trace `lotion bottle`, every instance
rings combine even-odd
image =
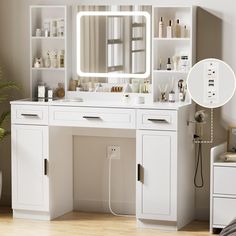
[[[174,29],[174,37],[179,38],[181,37],[181,28],[180,24],[179,19],[177,19]]]
[[[169,25],[167,27],[167,38],[172,38],[172,23],[170,19],[169,21]]]
[[[159,33],[158,37],[161,38],[163,38],[163,17],[161,17],[159,23]]]

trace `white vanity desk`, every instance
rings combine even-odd
[[[136,161],[137,167],[136,180],[136,217],[140,226],[147,226],[179,229],[194,219],[194,188],[193,184],[194,166],[194,149],[192,139],[193,127],[187,126],[187,122],[192,116],[193,106],[182,103],[157,103],[141,105],[132,105],[115,102],[71,102],[63,101],[41,102],[34,102],[25,100],[11,102],[12,118],[12,205],[14,217],[19,218],[50,220],[73,210],[73,164],[72,139],[73,135],[89,135],[99,129],[88,129],[97,128],[104,130],[103,135],[119,135],[136,137]]]

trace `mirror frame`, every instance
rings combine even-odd
[[[150,15],[148,12],[142,11],[82,11],[77,13],[77,41],[76,39],[77,45],[77,56],[76,54],[77,62],[77,74],[82,77],[100,77],[121,78],[147,78],[150,76],[151,56],[151,24]],[[94,73],[84,72],[81,70],[81,66],[80,61],[81,61],[80,54],[81,50],[80,39],[81,33],[80,35],[81,29],[81,18],[84,16],[142,16],[146,18],[146,69],[145,73],[141,74],[123,73]]]

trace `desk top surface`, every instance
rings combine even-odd
[[[21,100],[11,101],[12,106],[13,105],[30,105],[51,106],[58,106],[89,107],[94,107],[111,108],[115,108],[136,109],[154,109],[173,110],[177,110],[185,106],[191,105],[191,104],[183,102],[177,102],[173,103],[165,102],[160,102],[141,104],[129,103],[113,101],[79,101],[66,99],[50,101],[34,101],[31,99],[23,99]]]

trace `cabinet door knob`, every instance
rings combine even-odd
[[[47,175],[47,171],[48,167],[48,165],[47,167],[48,163],[47,159],[44,159],[44,175],[46,176]]]
[[[141,183],[141,166],[142,168],[141,164],[138,164],[137,167],[137,181],[140,181]]]

